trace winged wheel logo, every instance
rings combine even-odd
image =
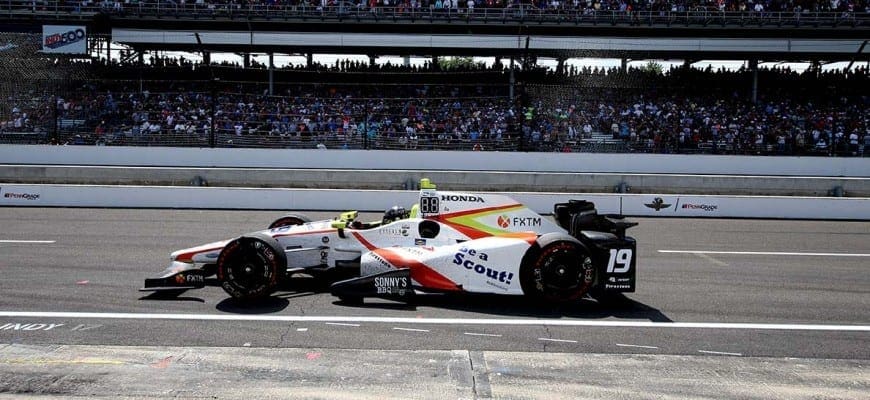
[[[668,203],[665,203],[663,199],[660,197],[655,197],[651,203],[645,203],[644,205],[649,208],[651,208],[657,211],[659,211],[662,209],[668,208],[672,205]]]

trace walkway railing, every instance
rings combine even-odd
[[[817,27],[870,27],[870,14],[864,12],[816,11],[728,11],[708,10],[674,11],[629,11],[570,8],[539,8],[523,4],[504,7],[460,8],[440,8],[368,6],[361,3],[345,2],[327,6],[319,6],[306,2],[291,1],[284,4],[249,4],[244,6],[227,2],[209,3],[184,2],[171,0],[159,1],[141,1],[132,3],[101,1],[88,6],[56,0],[0,0],[0,13],[12,17],[29,14],[59,17],[79,16],[83,18],[102,13],[122,18],[134,18],[241,19],[281,20],[300,19],[343,20],[347,19],[409,21],[425,20],[434,21],[480,23],[520,23],[533,22],[559,24],[601,24],[639,26],[712,26]]]
[[[759,155],[781,155],[863,157],[870,155],[863,144],[856,147],[843,144],[822,148],[812,145],[801,146],[790,143],[784,146],[766,144],[758,146],[751,143],[734,143],[703,141],[695,145],[678,146],[670,143],[649,144],[616,139],[601,140],[600,135],[563,141],[538,141],[523,139],[516,135],[507,134],[502,138],[468,138],[446,137],[442,135],[422,133],[410,138],[406,136],[383,136],[341,135],[325,132],[317,132],[302,136],[294,135],[240,135],[222,130],[215,134],[215,147],[226,148],[332,149],[364,149],[426,151],[450,150],[463,151],[614,153],[657,153]],[[97,135],[90,130],[70,127],[63,129],[54,137],[45,131],[30,131],[12,132],[0,130],[0,144],[36,144],[165,147],[211,147],[209,133],[201,131],[193,134],[168,131],[155,133],[110,132]]]

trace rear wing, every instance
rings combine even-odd
[[[578,237],[580,231],[587,230],[612,233],[620,238],[625,238],[626,230],[639,224],[638,223],[625,221],[623,215],[615,214],[599,215],[596,210],[594,203],[583,200],[569,200],[569,203],[557,203],[554,207],[554,217],[560,227],[568,231],[573,236]]]

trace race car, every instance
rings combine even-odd
[[[266,229],[231,239],[172,252],[170,266],[155,278],[146,279],[142,291],[175,292],[205,287],[206,277],[215,275],[221,287],[233,298],[244,301],[264,298],[272,294],[283,280],[300,273],[316,276],[353,276],[330,284],[330,292],[345,302],[356,303],[367,297],[377,297],[409,302],[421,293],[478,293],[526,296],[538,300],[560,302],[576,300],[588,294],[602,298],[614,293],[633,292],[636,286],[636,241],[626,235],[626,229],[636,225],[619,215],[599,215],[591,202],[576,200],[555,204],[553,220],[540,215],[509,197],[501,194],[440,191],[426,179],[420,181],[419,202],[406,211],[402,206],[389,209],[380,221],[361,222],[357,211],[349,211],[332,220],[312,221],[302,215],[289,214],[276,220]]]

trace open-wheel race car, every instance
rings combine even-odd
[[[428,180],[422,179],[418,202],[408,210],[397,206],[389,209],[380,221],[360,222],[356,211],[345,212],[333,220],[312,221],[301,215],[287,215],[275,221],[266,229],[227,240],[176,251],[171,254],[171,265],[157,277],[146,279],[143,291],[168,291],[173,293],[204,287],[206,278],[215,274],[221,287],[234,298],[244,300],[263,298],[273,293],[281,281],[299,272],[315,276],[353,276],[331,283],[330,292],[346,302],[358,302],[367,296],[409,301],[417,294],[454,292],[523,295],[539,300],[559,302],[575,300],[587,294],[597,297],[635,290],[636,264],[636,241],[624,233],[637,223],[627,222],[620,215],[598,215],[593,203],[577,200],[555,204],[553,222],[507,196],[498,194],[439,191]]]

